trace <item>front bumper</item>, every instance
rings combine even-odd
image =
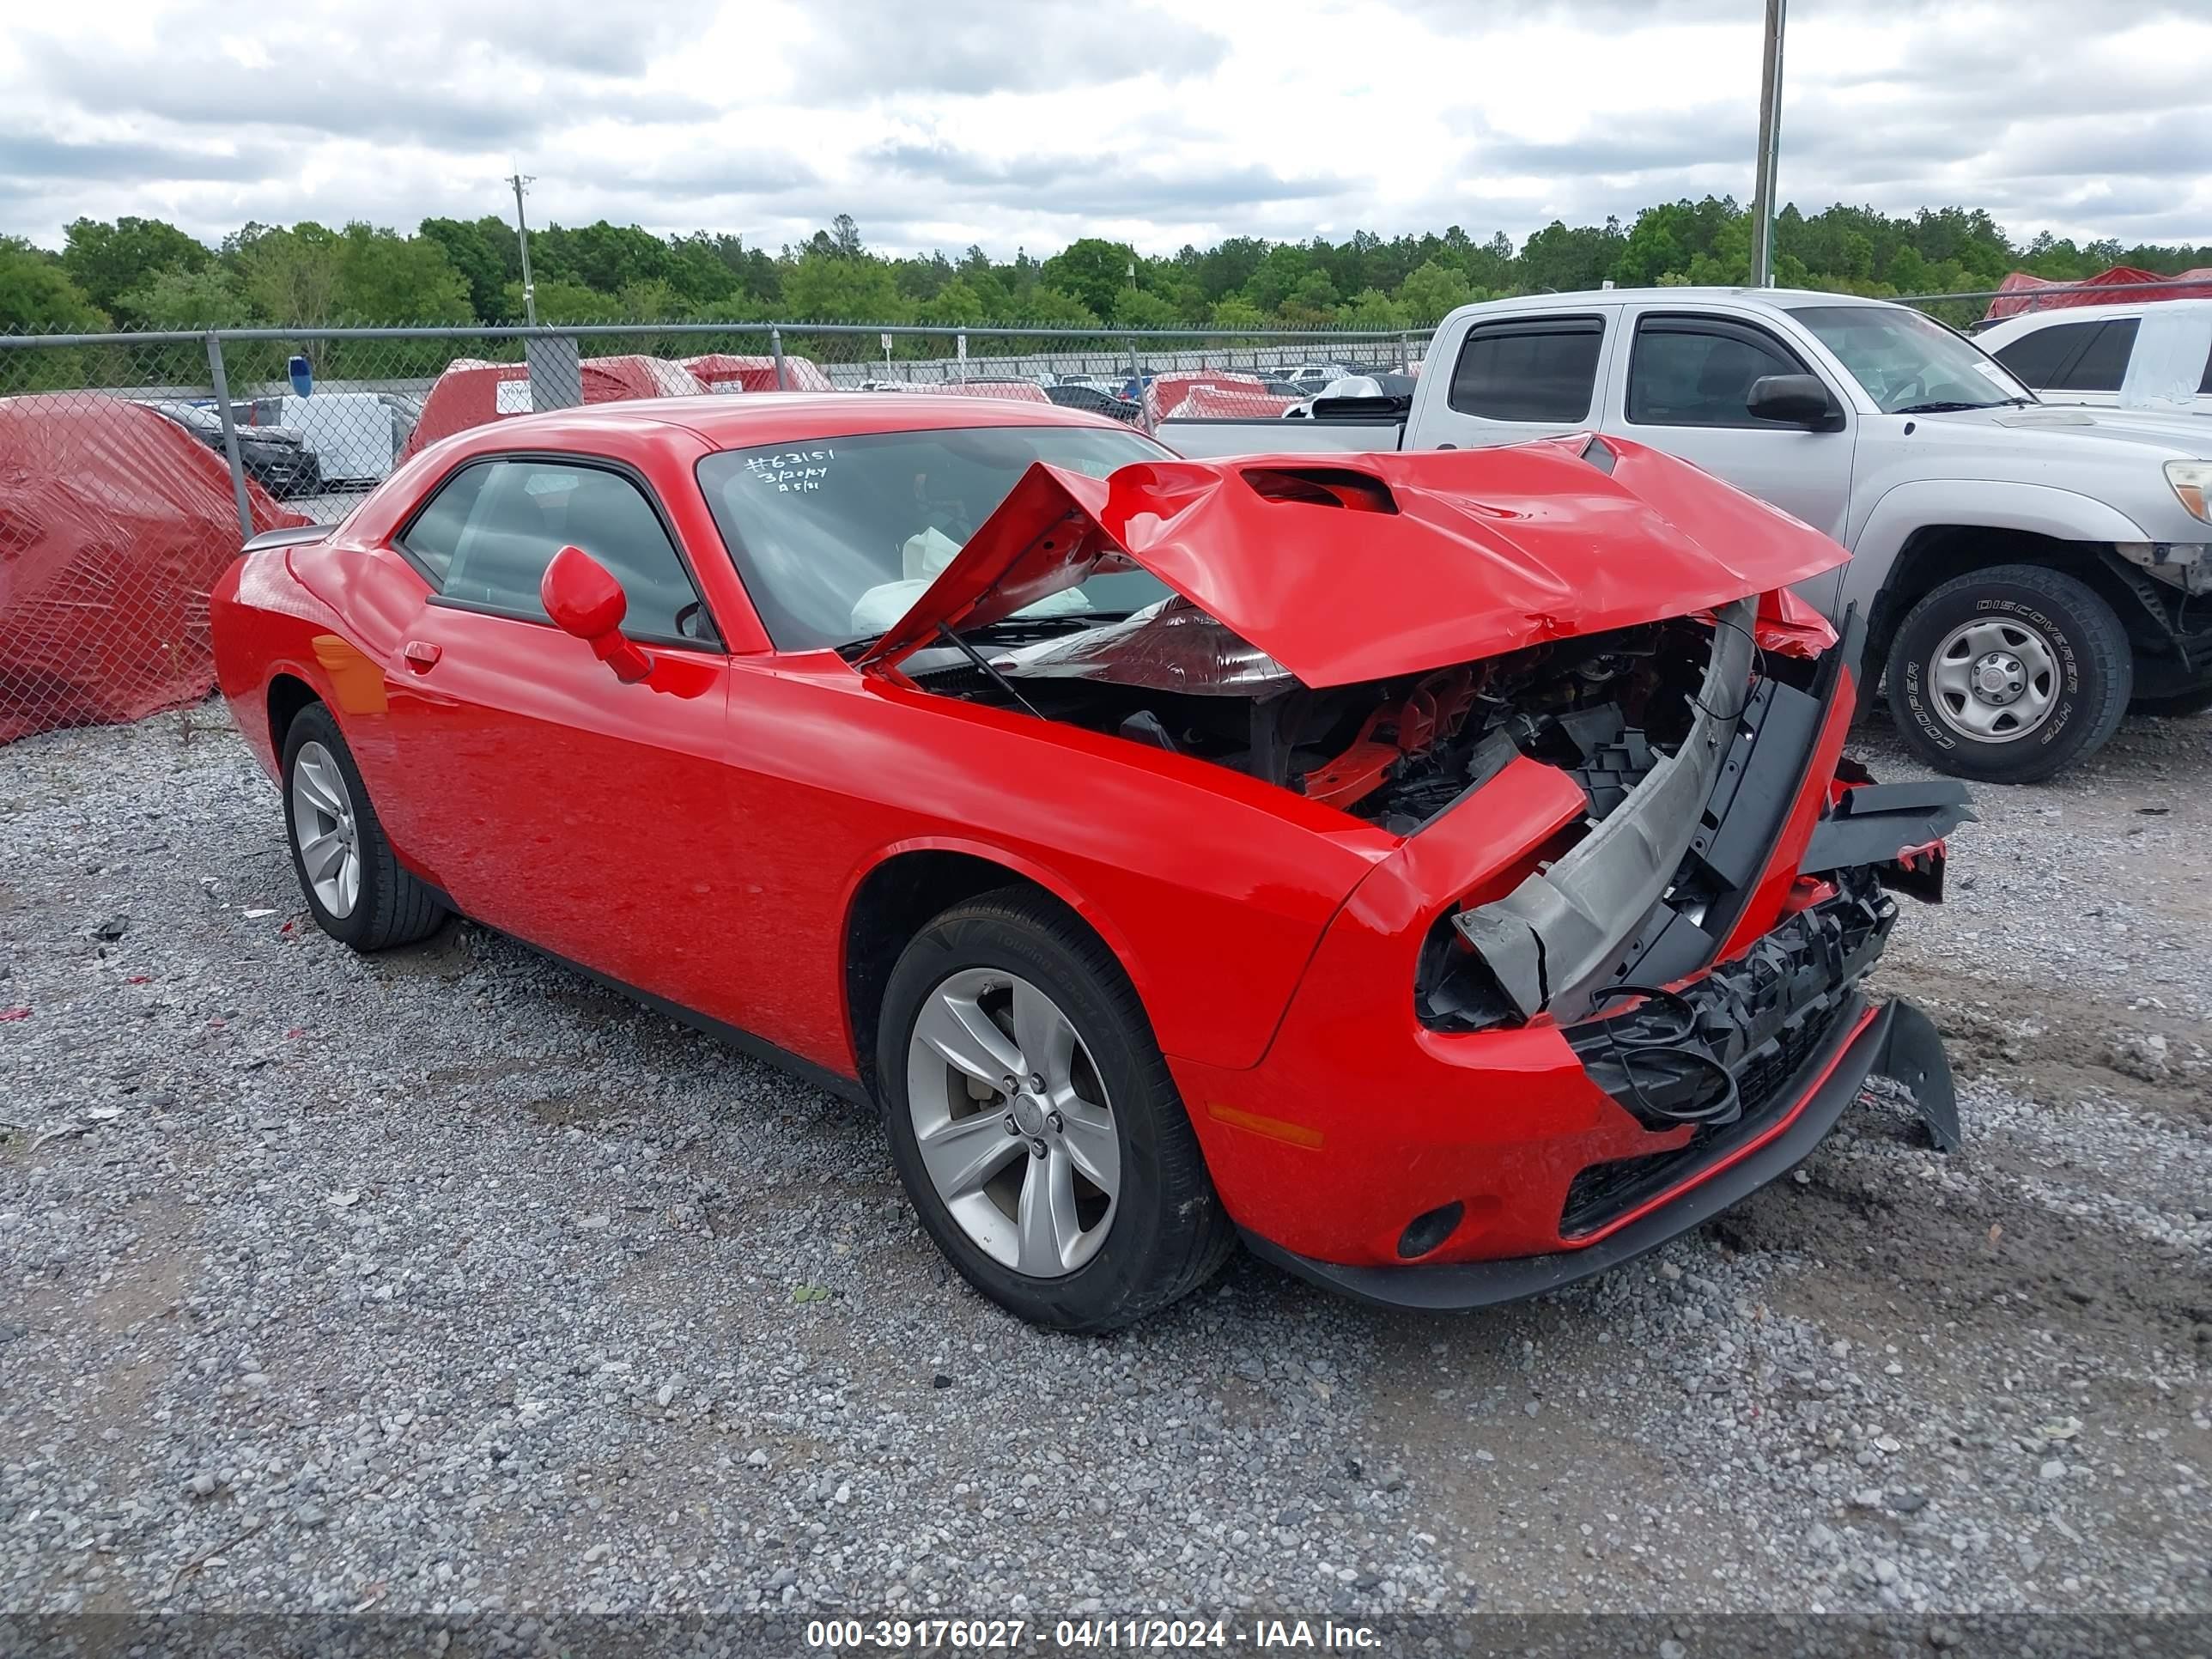
[[[1437,1311],[1486,1307],[1542,1293],[1619,1267],[1704,1224],[1755,1190],[1783,1177],[1808,1156],[1833,1127],[1870,1074],[1887,1076],[1908,1085],[1935,1143],[1948,1151],[1960,1144],[1957,1110],[1948,1061],[1935,1027],[1919,1010],[1899,1000],[1872,1009],[1854,992],[1850,1013],[1838,1021],[1828,1042],[1805,1060],[1785,1092],[1797,1103],[1787,1115],[1708,1162],[1586,1247],[1531,1257],[1429,1266],[1357,1267],[1323,1261],[1293,1253],[1248,1230],[1244,1240],[1256,1255],[1325,1287],[1377,1305]]]
[[[1854,699],[1852,629],[1802,690],[1762,675],[1666,896],[1639,914],[1640,890],[1626,895],[1631,927],[1594,974],[1578,957],[1571,973],[1537,981],[1552,1006],[1535,1018],[1483,987],[1430,974],[1423,951],[1441,925],[1525,885],[1525,871],[1590,802],[1565,771],[1520,756],[1462,805],[1427,824],[1357,887],[1322,939],[1261,1062],[1239,1073],[1169,1058],[1225,1208],[1261,1254],[1331,1283],[1503,1286],[1409,1292],[1434,1306],[1499,1299],[1596,1270],[1688,1227],[1803,1157],[1881,1060],[1927,1079],[1927,1115],[1954,1141],[1948,1069],[1925,1019],[1899,1005],[1875,1012],[1858,988],[1896,916],[1893,892],[1940,897],[1942,834],[1970,814],[1957,785],[1874,787],[1839,757]],[[1528,932],[1574,947],[1581,938],[1540,912]],[[1619,911],[1589,906],[1610,930]]]

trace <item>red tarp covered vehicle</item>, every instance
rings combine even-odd
[[[460,359],[451,363],[433,385],[400,459],[410,459],[431,443],[469,428],[532,410],[527,365]],[[624,354],[581,361],[582,401],[587,404],[659,397],[702,395],[708,388],[682,364],[638,354]]]
[[[1280,415],[1293,401],[1268,392],[1259,378],[1240,372],[1223,370],[1171,371],[1156,375],[1143,391],[1144,425],[1150,431],[1163,418],[1178,416],[1220,418],[1272,418]],[[1201,407],[1184,408],[1202,392]]]
[[[2092,276],[2075,282],[2047,279],[2021,271],[2009,274],[2001,284],[2002,294],[1990,305],[1987,319],[1994,320],[2030,311],[2151,299],[2212,298],[2212,267],[2195,268],[2169,277],[2139,268],[2115,266]],[[2160,283],[2156,289],[2135,285]],[[2046,294],[2052,288],[2066,291]]]
[[[1222,387],[1201,383],[1190,387],[1179,404],[1164,410],[1166,418],[1246,420],[1278,418],[1301,400],[1239,386]]]
[[[0,743],[60,726],[131,720],[204,696],[215,683],[206,615],[209,590],[242,544],[233,487],[224,461],[161,414],[128,401],[72,392],[0,399]],[[249,481],[246,489],[255,531],[307,524]]]
[[[782,391],[825,392],[836,389],[827,374],[808,357],[785,356],[785,384],[778,388],[774,356],[711,353],[679,360],[681,365],[711,390],[720,392],[742,391],[751,392]]]

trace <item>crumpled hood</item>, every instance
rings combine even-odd
[[[985,627],[1097,574],[1142,567],[1313,687],[1359,683],[1488,657],[1540,642],[1698,612],[1800,581],[1843,563],[1846,551],[1824,535],[1689,465],[1624,440],[1576,435],[1492,449],[1133,463],[1102,480],[1037,463],[900,620],[858,659],[860,666],[888,666],[951,629]]]

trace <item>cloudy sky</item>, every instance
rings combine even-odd
[[[20,0],[0,52],[0,229],[52,246],[75,216],[161,216],[211,240],[246,221],[362,220],[407,228],[426,216],[511,212],[502,179],[514,165],[532,176],[532,219],[732,230],[772,248],[849,211],[876,247],[1049,251],[1081,234],[1107,234],[1158,252],[1238,233],[1285,238],[1462,227],[1520,237],[1554,218],[1587,223],[1674,196],[1750,192],[1762,0],[289,0],[250,6],[110,0],[89,11]],[[1953,202],[1988,207],[2013,234],[2212,241],[2212,0],[1791,0],[1782,161],[1784,197],[1811,210],[1839,199],[1897,211]]]

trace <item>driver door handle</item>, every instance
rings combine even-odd
[[[441,647],[434,642],[420,641],[408,641],[403,646],[402,655],[410,669],[419,674],[426,672],[440,660],[442,653]]]

